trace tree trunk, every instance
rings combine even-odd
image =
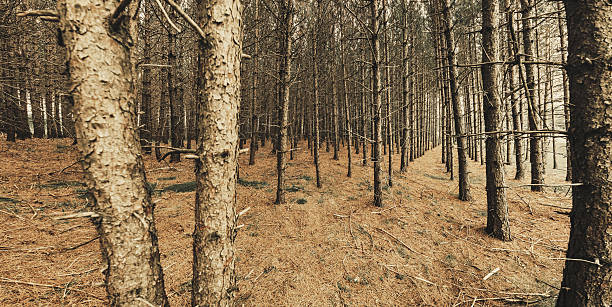
[[[379,30],[379,21],[378,17],[380,13],[380,0],[371,0],[370,4],[371,22],[371,31],[372,61],[372,75],[373,103],[372,101],[374,127],[373,131],[374,139],[373,137],[374,152],[373,156],[374,162],[374,172],[373,176],[374,186],[374,206],[378,207],[382,207],[381,163],[381,127],[381,105],[380,66],[380,53]]]
[[[352,155],[351,151],[353,134],[351,127],[351,114],[349,105],[349,93],[348,80],[346,65],[346,61],[344,35],[344,24],[341,20],[340,27],[340,50],[342,74],[341,76],[343,84],[344,96],[345,122],[347,134],[347,157],[348,161],[347,166],[347,177],[352,177]]]
[[[408,79],[410,72],[408,62],[409,51],[408,38],[408,0],[402,0],[402,68],[401,72],[402,76],[402,112],[403,128],[401,138],[401,152],[400,171],[404,173],[407,169],[408,161],[408,128],[409,124],[408,111],[408,87],[409,89]]]
[[[446,55],[448,59],[450,83],[450,93],[452,104],[455,129],[454,131],[457,136],[457,155],[459,167],[458,171],[459,183],[459,200],[468,201],[472,199],[470,192],[469,175],[467,167],[466,144],[466,139],[464,135],[463,116],[463,107],[459,100],[458,93],[456,64],[456,60],[454,52],[454,36],[452,31],[453,27],[450,11],[450,0],[444,0],[443,15],[444,32],[446,44]]]
[[[197,187],[196,188],[193,273],[192,294],[192,306],[232,306],[236,281],[235,270],[234,241],[236,234],[235,224],[237,218],[235,213],[238,153],[238,117],[240,101],[240,67],[242,51],[242,6],[240,0],[225,0],[212,3],[204,0],[197,0],[198,23],[202,28],[206,38],[201,38],[199,56],[201,60],[202,73],[198,78],[202,83],[202,104],[199,108],[198,121],[199,137],[197,141],[197,157],[195,171]]]
[[[481,66],[481,71],[484,95],[483,107],[484,111],[485,131],[489,132],[502,131],[502,102],[499,95],[497,77],[499,73],[498,64],[489,64],[498,61],[499,55],[498,19],[499,7],[497,0],[482,0],[482,55],[483,63],[488,63]],[[486,135],[486,181],[487,203],[487,222],[486,231],[493,236],[504,241],[510,241],[511,237],[508,216],[508,207],[506,199],[503,161],[502,160],[502,138],[500,133]]]
[[[570,117],[569,104],[569,99],[570,95],[569,90],[569,82],[567,72],[565,69],[562,69],[563,79],[563,104],[564,116],[565,128],[568,132],[569,126]],[[558,11],[557,15],[558,19],[559,31],[560,45],[562,62],[567,63],[566,30],[563,24],[561,3],[558,1],[557,7]],[[572,177],[571,152],[569,139],[566,139],[566,181],[570,181]]]
[[[138,3],[134,2],[120,15],[121,24],[109,27],[109,20],[119,4],[114,1],[59,0],[57,6],[60,17],[60,27],[68,52],[68,60],[75,104],[76,126],[78,137],[78,147],[82,157],[90,192],[94,200],[94,208],[99,217],[93,218],[100,240],[108,296],[111,306],[169,306],[165,292],[162,269],[160,263],[153,209],[149,192],[147,188],[141,152],[136,133],[134,84],[135,80],[133,57],[129,47],[130,37],[135,37],[135,23],[130,20]],[[94,44],[101,48],[86,48]],[[90,31],[77,31],[78,27]]]
[[[612,107],[609,103],[612,99],[612,77],[610,66],[612,55],[612,8],[606,0],[577,1],[565,0],[568,34],[568,55],[567,71],[570,82],[570,96],[571,120],[569,130],[573,168],[572,179],[574,183],[582,183],[582,185],[573,187],[573,207],[570,215],[571,229],[561,290],[558,297],[557,306],[608,306],[612,305],[612,226],[612,155]]]
[[[313,147],[317,189],[322,187],[320,175],[319,150],[320,144],[319,105],[318,80],[318,76],[317,41],[316,30],[318,26],[320,15],[320,6],[319,2],[316,2],[315,17],[314,25],[312,28],[312,39],[313,73],[313,93],[314,109],[312,122],[314,127],[314,136]]]
[[[253,67],[252,78],[252,95],[250,115],[251,115],[251,137],[249,157],[249,165],[255,165],[255,156],[257,148],[257,127],[256,123],[258,120],[256,113],[257,103],[257,93],[258,76],[259,38],[259,0],[255,0],[254,7],[255,12],[254,13],[255,24],[254,33],[254,53],[252,56],[252,63]]]
[[[293,0],[283,0],[281,11],[282,21],[280,32],[281,42],[279,75],[280,85],[280,102],[278,110],[278,139],[277,162],[277,190],[275,204],[281,204],[285,203],[285,192],[284,188],[285,182],[286,154],[289,150],[287,142],[288,136],[287,136],[290,90],[291,68],[291,36],[293,16]]]
[[[140,145],[144,148],[144,154],[151,154],[151,144],[152,146],[151,132],[151,69],[147,66],[143,66],[142,81],[141,104],[140,106],[141,110],[139,135],[140,137]],[[150,51],[150,40],[148,28],[148,24],[145,23],[151,20],[145,16],[145,20],[142,26],[143,28],[143,33],[142,40],[144,40],[143,59],[145,64],[150,64],[151,60]],[[146,9],[145,13],[146,15],[150,14]]]
[[[542,151],[542,141],[539,134],[533,133],[530,136],[530,152],[531,174],[532,191],[543,191],[542,183],[544,185]],[[533,64],[527,64],[525,67],[525,73],[526,93],[528,104],[528,112],[529,130],[534,131],[540,130],[541,125],[540,123],[541,119],[538,113],[538,107],[534,96],[535,78]],[[529,0],[521,0],[522,9],[523,37],[526,57],[526,61],[532,61],[534,52],[531,26],[532,28],[533,9]]]

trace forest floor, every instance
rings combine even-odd
[[[440,161],[440,148],[436,148],[410,164],[406,173],[395,172],[393,186],[384,188],[384,208],[372,207],[372,163],[365,167],[355,162],[352,179],[346,177],[346,150],[341,151],[340,161],[332,161],[332,153],[321,151],[322,189],[316,189],[312,159],[304,143],[288,166],[287,204],[275,206],[275,158],[268,147],[258,150],[255,166],[248,166],[248,154],[241,154],[237,212],[252,207],[238,222],[244,225],[236,239],[237,306],[336,306],[349,305],[372,306],[497,306],[510,304],[552,307],[560,284],[569,231],[569,211],[571,196],[566,186],[535,194],[515,180],[507,180],[512,242],[503,242],[489,237],[484,231],[486,219],[485,171],[479,162],[470,162],[473,202],[457,201],[457,183],[450,180]],[[74,147],[68,140],[26,140],[11,145],[0,141],[0,306],[106,305],[101,258],[95,230],[87,218],[56,219],[69,214],[88,210],[83,176]],[[170,165],[145,156],[147,179],[157,190],[152,199],[157,202],[155,214],[167,293],[173,306],[189,306],[191,293],[194,182],[193,162],[189,160]],[[547,183],[563,182],[563,171],[548,170]],[[509,166],[506,178],[513,179],[514,169]],[[394,155],[395,169],[399,169],[399,155]]]

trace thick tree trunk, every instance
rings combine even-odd
[[[508,216],[508,207],[505,190],[504,169],[502,158],[502,138],[500,133],[486,135],[486,181],[487,203],[487,222],[486,231],[493,236],[504,241],[510,241],[511,237]],[[502,102],[499,95],[497,76],[499,72],[498,64],[483,64],[481,68],[482,81],[483,85],[485,132],[502,131]],[[482,0],[482,55],[483,63],[493,63],[498,61],[499,55],[498,19],[499,7],[497,0]]]
[[[205,35],[206,39],[200,39],[200,53],[202,73],[199,77],[202,83],[202,104],[199,108],[198,121],[199,137],[197,141],[196,180],[195,224],[193,249],[194,253],[193,266],[192,306],[232,306],[236,281],[234,247],[236,215],[235,213],[238,147],[238,117],[240,101],[240,67],[242,51],[242,6],[240,0],[227,0],[211,3],[205,0],[196,0],[198,16],[197,20]]]
[[[135,37],[135,24],[130,21],[137,4],[133,2],[120,16],[122,21],[117,27],[109,26],[109,20],[119,4],[114,1],[59,0],[57,6],[60,17],[60,27],[68,52],[68,60],[75,104],[76,126],[79,150],[82,156],[90,192],[94,200],[94,208],[99,217],[93,218],[100,240],[108,297],[112,306],[168,306],[159,254],[152,203],[147,187],[140,147],[138,142],[136,129],[133,57],[129,48],[130,37]],[[87,48],[94,44],[100,48]]]
[[[573,205],[570,217],[571,229],[561,290],[558,297],[557,306],[612,306],[612,180],[612,104],[612,75],[610,65],[612,57],[612,8],[606,0],[577,1],[564,0],[568,24],[568,48],[569,52],[567,70],[570,82],[570,97],[571,119],[569,132],[573,167],[572,181],[583,185],[573,187]]]

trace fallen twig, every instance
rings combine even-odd
[[[68,290],[77,292],[82,293],[97,299],[101,301],[104,301],[104,299],[94,295],[90,293],[79,289],[67,287],[48,284],[44,284],[31,282],[22,281],[10,279],[4,277],[0,277],[0,282],[15,284],[26,285],[44,287],[58,289],[62,290],[66,289]]]

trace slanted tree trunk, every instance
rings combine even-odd
[[[463,108],[458,96],[456,61],[454,50],[454,42],[453,25],[450,12],[450,0],[443,0],[443,21],[446,46],[446,55],[448,59],[449,69],[449,88],[452,104],[453,114],[455,127],[454,131],[457,136],[457,148],[459,187],[459,200],[468,201],[472,199],[470,192],[469,175],[467,167],[466,144],[466,139],[464,135],[463,114]]]
[[[341,19],[340,28],[340,50],[342,75],[341,76],[343,84],[344,96],[345,122],[347,134],[347,157],[348,161],[347,166],[347,177],[352,177],[352,155],[351,151],[353,134],[352,130],[351,121],[351,114],[349,100],[349,92],[348,79],[346,65],[345,43],[344,39],[345,37],[344,28],[344,24]]]
[[[483,105],[485,126],[485,132],[502,131],[502,102],[499,95],[497,76],[499,72],[498,64],[491,64],[499,60],[499,36],[498,31],[499,23],[498,19],[499,7],[497,0],[482,0],[482,58],[484,63],[481,67],[481,71],[484,95]],[[511,237],[508,216],[508,208],[505,191],[504,168],[502,154],[502,137],[500,133],[487,134],[486,143],[486,181],[487,203],[487,222],[486,231],[493,236],[504,241],[510,241]]]
[[[202,81],[202,104],[199,108],[198,121],[199,136],[197,142],[197,158],[195,163],[196,187],[193,272],[192,293],[192,306],[232,306],[236,280],[234,247],[236,215],[235,213],[238,151],[238,117],[240,101],[240,67],[242,51],[242,5],[240,0],[227,0],[212,2],[205,0],[196,0],[198,16],[197,20],[205,35],[199,42],[202,73],[198,78]]]
[[[121,21],[116,27],[108,24],[120,3],[113,1],[90,0],[59,0],[57,6],[60,17],[60,29],[68,51],[68,61],[75,105],[76,127],[78,138],[78,147],[82,157],[89,189],[93,199],[94,209],[99,217],[92,218],[100,238],[100,245],[105,266],[104,272],[110,306],[169,306],[165,292],[152,204],[146,181],[136,127],[134,82],[135,78],[133,59],[129,46],[131,37],[135,37],[135,23],[131,18],[138,3],[132,2],[120,15]],[[87,48],[95,44],[98,48]]]
[[[521,116],[521,107],[520,109],[521,100],[517,98],[515,67],[511,65],[508,76],[510,91],[510,99],[513,129],[516,131],[522,131]],[[506,13],[506,26],[508,30],[508,53],[511,59],[513,54],[516,58],[518,55],[512,51],[518,48],[518,43],[514,28],[514,2],[511,0],[504,0],[504,5]],[[515,158],[516,170],[514,178],[516,180],[523,180],[525,173],[523,159],[523,144],[520,134],[514,134],[514,140]],[[519,64],[519,73],[522,74],[522,70]]]
[[[559,307],[612,306],[612,180],[612,104],[612,76],[610,64],[612,57],[612,8],[609,2],[604,0],[593,0],[585,1],[565,0],[568,34],[568,57],[567,72],[569,77],[571,118],[569,136],[571,144],[572,172],[572,181],[583,185],[573,187],[573,207],[570,215],[571,229],[562,284],[557,303]]]
[[[543,173],[542,140],[539,134],[533,132],[530,136],[530,154],[532,191],[543,191],[544,178]],[[541,120],[534,94],[535,82],[535,78],[533,64],[527,64],[525,67],[525,75],[526,93],[528,105],[528,113],[529,129],[532,131],[538,131],[541,127]],[[535,51],[533,45],[532,25],[533,13],[533,7],[529,0],[520,0],[522,8],[523,37],[525,54],[526,61],[533,61],[533,56]]]

